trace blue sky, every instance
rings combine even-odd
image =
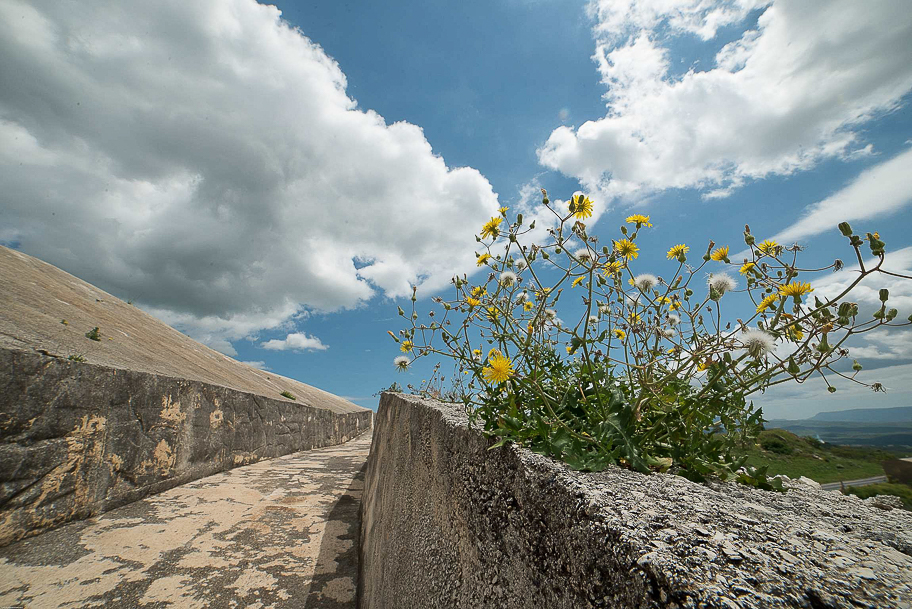
[[[610,238],[631,208],[654,219],[640,267],[661,275],[666,248],[683,241],[699,252],[711,238],[738,251],[745,222],[756,235],[805,244],[804,261],[825,263],[852,255],[833,227],[846,218],[859,230],[880,230],[899,271],[912,269],[912,18],[905,3],[743,1],[723,3],[532,0],[349,2],[278,2],[274,7],[246,0],[134,5],[6,0],[0,4],[0,52],[6,58],[0,88],[0,242],[39,257],[138,305],[221,352],[374,407],[373,393],[395,381],[418,383],[428,372],[423,361],[402,375],[391,364],[397,352],[385,331],[402,328],[395,312],[417,280],[423,310],[455,272],[474,272],[473,236],[501,204],[532,213],[538,187],[560,200],[581,189],[597,202],[594,233]],[[912,405],[912,336],[903,331],[856,344],[869,381],[884,381],[888,394],[846,387],[831,396],[818,384],[781,388],[755,400],[769,417],[800,418],[827,409]],[[902,318],[912,313],[912,288],[887,281]],[[821,292],[839,279],[821,278]]]

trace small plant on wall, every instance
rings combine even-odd
[[[542,189],[542,204],[555,218],[543,244],[522,244],[536,224],[525,225],[521,213],[510,222],[506,207],[484,225],[478,237],[477,265],[487,271],[478,282],[455,276],[452,299],[434,298],[441,310],[429,312],[428,322],[419,321],[416,289],[412,294],[412,312],[399,311],[408,327],[390,335],[401,348],[395,366],[406,371],[417,358],[439,356],[453,359],[456,369],[447,396],[456,396],[487,434],[563,460],[576,469],[600,470],[613,463],[641,471],[671,471],[700,482],[712,476],[766,488],[782,488],[778,479],[769,480],[764,469],[746,468],[743,447],[754,442],[762,428],[762,415],[748,398],[772,386],[822,376],[830,393],[836,390],[828,380],[833,374],[864,385],[856,376],[861,367],[854,361],[851,373],[836,365],[850,356],[846,343],[852,336],[911,324],[890,307],[888,290],[879,290],[880,306],[872,315],[846,299],[865,278],[879,274],[911,279],[883,269],[886,247],[877,232],[858,236],[846,222],[838,225],[858,263],[858,272],[834,295],[815,294],[810,279],[818,273],[843,269],[839,259],[819,269],[798,265],[799,245],[787,247],[768,239],[758,242],[747,226],[743,234],[746,256],[739,263],[730,259],[730,246],[712,243],[691,263],[691,247],[683,243],[662,247],[668,268],[638,268],[640,248],[657,247],[649,238],[650,216],[629,215],[615,237],[603,246],[584,223],[593,213],[593,201],[579,193],[564,204],[552,203]],[[750,315],[728,320],[721,310],[738,297]],[[440,396],[441,388],[436,387],[418,392]],[[882,391],[880,383],[869,383],[871,390]],[[874,262],[863,260],[868,250]]]
[[[280,395],[288,399],[295,400],[296,400],[296,397],[288,391],[286,390],[280,393]]]

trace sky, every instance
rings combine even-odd
[[[474,236],[501,205],[533,215],[542,186],[558,201],[582,190],[596,202],[589,233],[613,236],[627,213],[650,214],[653,224],[640,267],[660,275],[667,247],[684,242],[699,250],[711,239],[739,250],[744,223],[759,237],[801,243],[809,265],[853,256],[835,226],[846,219],[860,232],[878,230],[888,249],[888,269],[912,271],[912,16],[906,1],[677,0],[504,0],[352,2],[213,0],[130,3],[94,0],[0,1],[0,244],[34,255],[134,304],[224,354],[376,408],[378,391],[394,382],[418,384],[428,374],[430,362],[418,362],[405,374],[393,368],[397,349],[386,333],[404,328],[395,311],[418,285],[419,309],[428,310],[431,296],[445,296],[453,274],[476,273]],[[902,329],[857,340],[853,353],[864,365],[863,380],[883,382],[888,393],[844,387],[831,396],[820,382],[780,386],[755,399],[768,418],[805,418],[824,410],[912,405],[912,334]],[[854,300],[874,308],[879,287],[888,287],[901,319],[912,313],[912,282],[884,277],[863,287]],[[849,268],[820,278],[814,288],[825,294],[852,278]]]

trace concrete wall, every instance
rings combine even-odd
[[[714,607],[909,607],[912,600],[912,515],[887,501],[867,502],[791,481],[786,495],[731,484],[700,485],[672,475],[644,475],[614,467],[602,473],[578,473],[550,459],[515,447],[487,450],[493,442],[469,426],[459,408],[400,394],[384,394],[377,414],[363,497],[361,609],[454,608]]]
[[[372,411],[361,409],[344,412],[252,394],[207,383],[70,361],[23,351],[0,349],[0,546],[70,520],[88,517],[149,495],[230,468],[289,453],[341,443],[371,428]]]

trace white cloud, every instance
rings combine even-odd
[[[290,333],[284,340],[274,339],[261,343],[260,347],[269,350],[274,350],[283,351],[287,350],[294,351],[322,351],[330,348],[323,344],[319,338],[302,333]]]
[[[605,198],[676,188],[701,188],[710,199],[728,196],[747,180],[808,169],[824,158],[849,158],[873,153],[856,129],[876,115],[895,108],[912,87],[912,16],[905,2],[858,3],[853,0],[829,1],[781,0],[764,9],[757,26],[717,52],[714,66],[706,71],[691,70],[679,77],[671,76],[667,43],[674,37],[694,35],[710,41],[720,26],[740,23],[751,10],[768,2],[719,3],[702,0],[685,1],[623,2],[595,0],[590,9],[596,20],[596,61],[606,87],[607,116],[578,126],[556,128],[538,152],[541,164],[580,180],[588,189],[599,189]]]
[[[271,369],[266,365],[265,361],[257,360],[259,361],[243,361],[239,363],[245,364],[254,368],[265,371],[269,371]]]
[[[280,327],[302,310],[351,308],[379,293],[392,297],[408,294],[410,282],[422,282],[429,291],[445,285],[455,271],[475,269],[471,237],[499,205],[488,181],[473,168],[448,168],[415,125],[402,122],[389,125],[375,112],[361,109],[347,94],[343,70],[316,44],[281,20],[278,9],[249,0],[168,1],[149,3],[6,1],[0,4],[0,176],[4,239],[19,241],[22,249],[114,293],[127,296],[198,338],[220,345],[263,329]]]
[[[774,237],[778,242],[789,243],[804,237],[835,229],[839,222],[860,220],[883,216],[898,210],[912,202],[912,151],[906,151],[891,159],[865,170],[847,186],[831,196],[807,208],[803,217],[790,227]]]

